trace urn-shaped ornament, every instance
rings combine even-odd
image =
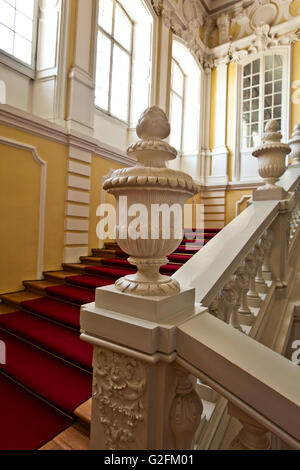
[[[117,289],[130,294],[146,296],[165,296],[180,292],[180,286],[176,280],[164,275],[159,272],[161,266],[167,263],[167,256],[175,250],[182,240],[183,234],[183,212],[185,201],[199,192],[199,187],[190,176],[183,172],[172,170],[165,165],[167,161],[176,158],[177,151],[164,140],[170,135],[170,126],[164,112],[157,105],[147,109],[140,117],[136,130],[140,140],[127,148],[127,155],[137,160],[136,166],[117,170],[104,182],[104,189],[115,196],[117,203],[117,217],[116,240],[123,251],[130,255],[129,262],[137,267],[137,272],[118,279],[115,284]]]

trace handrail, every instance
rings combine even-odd
[[[220,232],[207,244],[178,270],[173,276],[180,284],[184,288],[195,288],[196,292],[196,300],[207,307],[224,284],[227,278],[234,273],[236,269],[247,254],[249,250],[262,235],[275,218],[278,212],[279,201],[265,201],[252,204]]]
[[[294,448],[300,448],[300,370],[288,360],[270,349],[236,330],[208,313],[203,313],[178,327],[177,342],[178,363],[202,380],[231,401],[262,425],[277,435]]]

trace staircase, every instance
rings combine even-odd
[[[79,264],[62,263],[63,271],[44,272],[44,280],[24,281],[25,291],[1,295],[0,314],[0,340],[6,344],[6,364],[0,366],[0,414],[1,418],[0,449],[11,450],[42,449],[87,449],[89,444],[89,431],[92,388],[92,346],[79,340],[80,316],[80,305],[95,301],[95,288],[114,283],[117,278],[136,271],[135,267],[129,264],[126,253],[122,252],[115,242],[107,242],[103,249],[92,249],[92,256],[82,257]],[[185,237],[175,252],[168,257],[169,262],[160,269],[163,274],[172,275],[218,233],[220,229],[197,230],[195,239],[191,230],[185,232]]]

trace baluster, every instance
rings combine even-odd
[[[261,267],[263,259],[263,251],[258,242],[251,252],[246,258],[246,262],[250,273],[250,288],[247,294],[248,301],[248,305],[255,308],[259,307],[261,303],[261,299],[258,294],[255,279],[258,273],[259,267]]]
[[[195,383],[188,372],[176,364],[174,367],[177,379],[177,383],[175,392],[175,396],[172,403],[170,411],[170,424],[175,440],[176,450],[183,450],[192,449],[192,445],[194,440],[195,434],[200,423],[203,410],[202,402],[194,388]]]
[[[227,293],[229,293],[231,297],[232,301],[232,305],[229,323],[230,323],[232,327],[240,331],[242,331],[240,324],[238,310],[240,306],[240,289],[239,284],[237,281],[237,275],[235,272],[234,278],[233,280],[228,282],[227,285]]]
[[[271,446],[267,430],[253,419],[241,410],[235,406],[229,403],[228,407],[228,411],[231,416],[239,420],[242,426],[242,429],[236,438],[234,439],[229,448],[231,450],[270,450]]]
[[[239,324],[248,325],[248,326],[252,324],[254,316],[249,308],[247,294],[249,290],[250,280],[250,275],[246,263],[244,263],[236,270],[236,278],[237,284],[239,288],[239,307],[237,311],[239,319]]]
[[[274,236],[271,230],[268,229],[263,235],[261,239],[261,246],[264,252],[264,258],[262,268],[261,278],[257,275],[256,281],[258,289],[258,292],[265,293],[267,292],[268,288],[264,280],[272,280],[272,272],[270,266],[270,255]]]

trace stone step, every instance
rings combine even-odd
[[[72,274],[71,272],[61,271],[52,271],[50,272],[44,272],[44,276],[45,280],[52,282],[53,280],[53,282],[57,281],[58,285],[60,283],[63,283],[65,279],[66,278],[72,275]],[[73,271],[73,274],[78,274],[76,273],[75,273]]]
[[[74,264],[70,263],[63,263],[62,266],[65,272],[69,272],[69,276],[73,271],[73,273],[80,274],[85,274],[85,268],[89,265],[85,264],[79,263]]]
[[[57,282],[53,282],[44,280],[39,280],[37,281],[24,281],[23,284],[26,289],[30,292],[32,292],[36,294],[46,295],[45,289],[48,287],[56,286],[61,283]]]
[[[77,418],[80,423],[86,428],[89,433],[90,429],[91,419],[92,401],[92,398],[90,398],[90,399],[83,403],[77,408],[75,409],[74,414]]]
[[[1,295],[1,300],[2,298],[3,303],[17,309],[20,308],[22,302],[36,299],[45,296],[45,292],[41,292],[40,294],[35,293],[31,291],[30,291],[25,290],[14,293],[5,294]]]
[[[39,449],[40,451],[47,450],[45,451],[56,450],[90,450],[90,441],[88,432],[84,426],[77,422],[58,435],[52,440],[47,443]]]
[[[111,258],[115,256],[116,256],[116,252],[121,249],[118,247],[115,249],[108,249],[102,248],[104,249],[96,248],[92,249],[92,256],[100,257],[105,258]]]

